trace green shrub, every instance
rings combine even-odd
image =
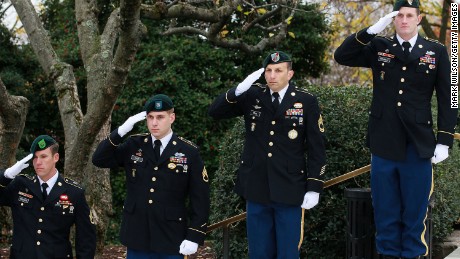
[[[371,99],[372,89],[354,86],[344,87],[323,87],[309,86],[308,90],[318,97],[324,120],[326,139],[327,166],[325,179],[329,180],[343,174],[364,166],[370,163],[370,153],[365,143],[367,129],[368,111]],[[334,258],[343,258],[345,254],[346,201],[343,194],[345,188],[369,187],[369,174],[367,173],[331,187],[324,190],[319,205],[305,214],[305,223],[304,240],[301,250],[301,258],[306,258],[307,250],[309,258],[327,259]],[[244,129],[241,117],[228,132],[219,149],[221,155],[219,169],[216,173],[212,182],[211,205],[211,222],[217,222],[245,211],[245,202],[232,191],[242,149],[244,136]],[[458,199],[460,190],[460,180],[455,177],[459,171],[454,165],[459,165],[459,155],[458,148],[454,148],[451,152],[451,156],[448,162],[436,166],[435,179],[436,185],[436,204],[433,211],[434,233],[435,240],[441,240],[452,231],[452,224],[458,217],[460,210]],[[245,220],[231,226],[230,239],[230,258],[247,258],[247,246]],[[222,254],[222,229],[212,232],[211,238],[214,242],[214,248],[220,258]]]

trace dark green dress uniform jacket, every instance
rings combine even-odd
[[[236,97],[234,88],[216,98],[208,110],[211,117],[218,119],[244,116],[246,134],[245,139],[244,150],[241,156],[241,164],[239,168],[235,188],[235,192],[249,201],[263,203],[274,202],[296,206],[300,206],[307,191],[321,192],[323,185],[323,175],[325,167],[325,146],[323,136],[324,129],[317,98],[309,93],[299,89],[290,83],[277,112],[273,107],[269,88],[264,85],[254,85],[247,91]],[[308,152],[308,159],[304,157]]]
[[[208,176],[197,147],[190,142],[173,134],[172,138],[163,151],[159,161],[155,161],[151,134],[132,135],[121,144],[122,138],[118,135],[118,131],[114,130],[109,137],[100,143],[93,156],[94,165],[105,168],[125,167],[127,195],[124,204],[122,223],[120,233],[121,243],[131,249],[179,255],[179,246],[184,239],[200,244],[204,242],[210,206]],[[188,197],[190,202],[188,211],[185,203]]]
[[[372,153],[384,158],[394,160],[405,160],[406,144],[409,142],[414,144],[421,158],[432,158],[437,143],[452,147],[454,130],[458,109],[450,108],[450,64],[446,47],[438,42],[418,35],[416,43],[413,47],[407,60],[404,57],[403,50],[396,37],[383,37],[367,34],[367,28],[348,37],[335,52],[335,60],[340,64],[355,67],[368,67],[372,69],[373,79],[373,94],[368,127],[368,144]],[[437,139],[434,134],[432,127],[433,123],[431,108],[431,98],[435,89],[438,102]]]
[[[0,205],[11,207],[14,227],[12,245],[10,251],[10,258],[25,259],[44,259],[73,258],[72,247],[69,239],[71,226],[76,225],[75,248],[76,258],[83,259],[94,259],[96,244],[96,237],[95,226],[91,223],[90,210],[85,198],[84,190],[76,183],[68,178],[64,178],[59,175],[56,183],[51,190],[47,198],[43,200],[39,181],[36,176],[20,175],[16,176],[14,180],[4,177],[4,169],[0,173]]]

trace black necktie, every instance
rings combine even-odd
[[[278,108],[280,103],[279,102],[279,94],[278,92],[274,92],[273,94],[272,92],[272,96],[274,97],[273,103],[273,106],[275,110],[275,112]]]
[[[42,196],[44,201],[46,199],[48,195],[46,190],[48,186],[49,185],[45,182],[41,184],[42,188]]]
[[[407,59],[410,53],[409,50],[411,46],[412,45],[408,42],[406,41],[402,43],[402,45],[404,49],[404,55],[406,59]]]
[[[159,140],[155,140],[154,142],[155,146],[154,144],[154,149],[155,161],[158,161],[160,157],[160,151],[161,141]]]

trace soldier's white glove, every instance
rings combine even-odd
[[[196,253],[198,248],[198,244],[187,240],[185,240],[181,243],[179,253],[185,255],[190,255]]]
[[[302,208],[306,209],[310,209],[317,205],[319,201],[319,193],[311,191],[310,191],[305,194],[303,202],[301,206]]]
[[[247,91],[256,80],[260,78],[261,74],[265,71],[265,68],[260,68],[260,69],[252,73],[248,76],[247,76],[245,80],[238,85],[235,91],[235,95],[238,96]]]
[[[118,129],[118,134],[122,137],[133,129],[134,124],[135,124],[140,121],[145,119],[146,117],[146,112],[144,111],[141,112],[128,118]]]
[[[7,178],[12,179],[24,169],[28,167],[29,165],[29,164],[25,162],[29,161],[33,156],[33,154],[29,154],[28,156],[17,162],[11,167],[5,170],[4,175]]]
[[[441,144],[437,144],[434,152],[434,156],[431,158],[431,162],[434,164],[436,164],[444,160],[448,157],[448,148],[450,148],[446,145]]]
[[[367,29],[367,33],[372,34],[377,34],[384,30],[393,20],[393,16],[394,17],[400,12],[398,11],[394,11],[390,13],[379,19],[379,21]]]

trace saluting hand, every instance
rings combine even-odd
[[[144,111],[142,112],[141,112],[128,118],[118,129],[118,134],[122,137],[133,129],[134,124],[135,124],[140,121],[145,119],[146,117],[146,112]]]
[[[434,164],[436,164],[446,159],[447,159],[448,155],[448,148],[450,148],[446,145],[441,144],[437,144],[434,152],[434,156],[431,158],[431,162]]]
[[[392,21],[395,16],[400,12],[398,11],[394,11],[390,13],[379,19],[379,21],[367,29],[367,33],[372,34],[377,34],[384,30]]]
[[[235,91],[235,95],[238,96],[247,91],[256,80],[260,78],[261,74],[265,71],[265,68],[260,68],[260,69],[252,73],[248,76],[247,76],[245,80],[238,85]]]
[[[7,178],[12,179],[24,169],[28,167],[29,165],[29,164],[25,162],[29,161],[33,156],[33,154],[29,154],[28,156],[17,162],[11,167],[5,170],[4,175]]]
[[[181,244],[179,253],[185,255],[190,255],[196,253],[198,248],[198,244],[187,240],[184,240]]]
[[[319,200],[319,193],[311,191],[310,191],[305,194],[303,202],[301,206],[302,208],[306,209],[310,209],[314,207],[318,204]]]

